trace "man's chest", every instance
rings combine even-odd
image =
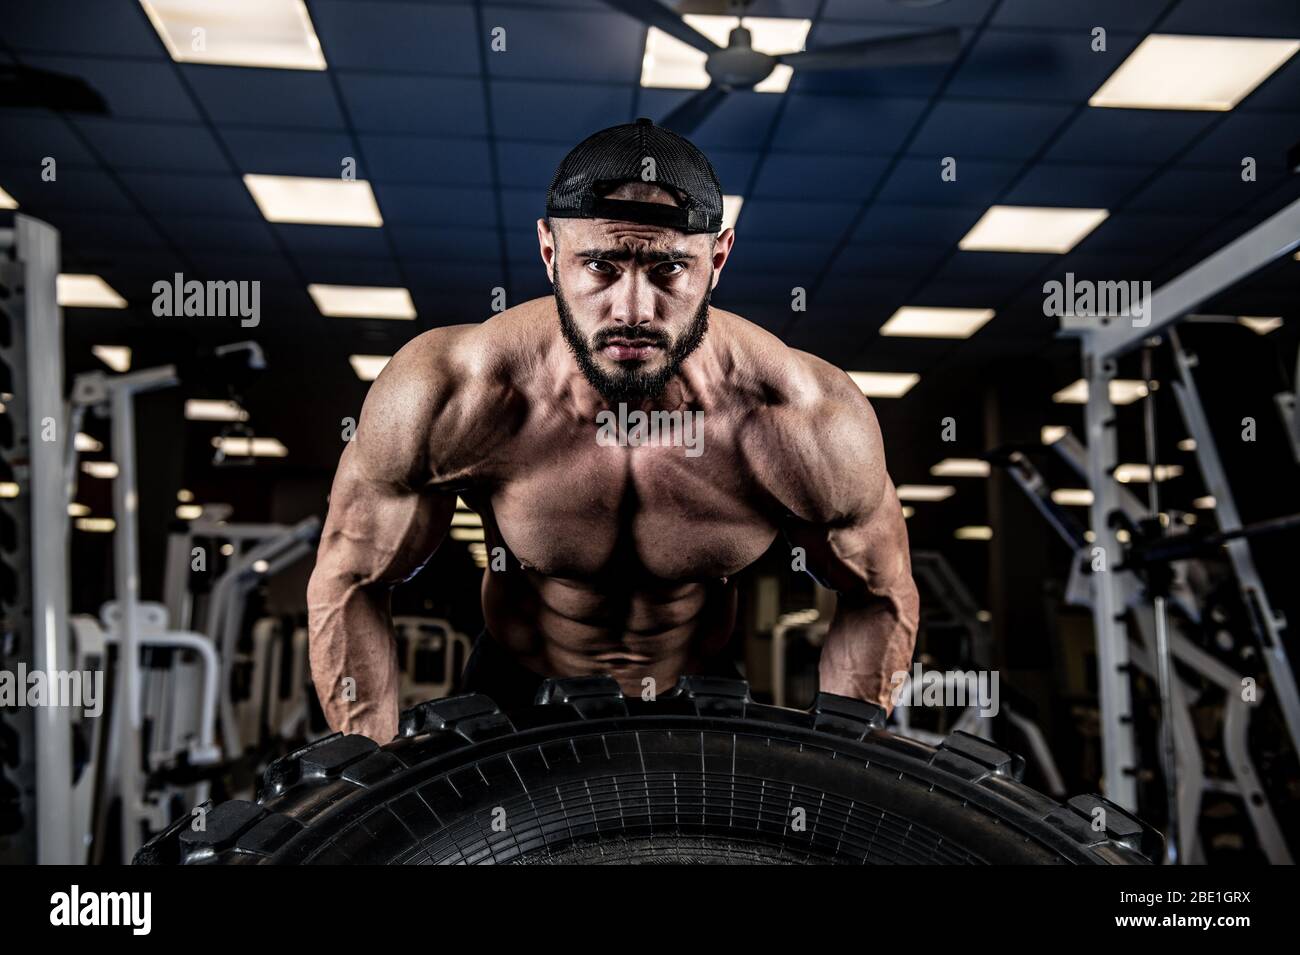
[[[508,470],[485,501],[503,541],[520,564],[546,575],[591,580],[617,573],[642,574],[665,581],[714,579],[734,574],[760,557],[774,539],[776,529],[761,489],[729,431],[702,423],[697,434],[661,432],[653,443],[619,421],[598,440],[594,428],[536,437],[508,455]]]

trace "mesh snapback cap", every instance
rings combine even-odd
[[[547,214],[557,218],[595,218],[628,221],[673,228],[686,233],[717,233],[722,229],[723,207],[722,193],[715,171],[703,153],[685,138],[653,123],[650,119],[641,118],[632,123],[613,126],[593,134],[574,148],[559,165],[547,196]],[[601,193],[619,184],[634,181],[647,181],[676,193],[680,206],[604,198]],[[646,159],[653,160],[654,177],[643,180]]]

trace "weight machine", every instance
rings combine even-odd
[[[1121,356],[1145,346],[1144,373],[1149,379],[1149,349],[1165,338],[1172,348],[1178,374],[1173,389],[1208,490],[1215,500],[1223,547],[1230,562],[1293,747],[1300,741],[1300,697],[1282,639],[1285,622],[1271,605],[1259,575],[1193,377],[1197,359],[1182,348],[1174,325],[1209,298],[1300,246],[1300,203],[1299,199],[1157,290],[1148,305],[1149,323],[1140,327],[1117,318],[1063,317],[1060,334],[1079,339],[1087,390],[1085,447],[1066,447],[1092,492],[1090,519],[1094,547],[1104,560],[1105,571],[1089,574],[1088,602],[1093,611],[1102,727],[1103,783],[1107,797],[1128,809],[1136,808],[1137,763],[1129,669],[1134,664],[1154,670],[1161,692],[1161,759],[1169,794],[1169,861],[1197,861],[1196,840],[1182,832],[1182,813],[1194,803],[1179,775],[1192,754],[1179,744],[1180,693],[1172,662],[1197,661],[1210,680],[1226,676],[1197,659],[1170,629],[1170,596],[1157,591],[1148,594],[1134,561],[1118,559],[1126,552],[1120,537],[1125,520],[1158,520],[1159,507],[1154,414],[1148,389],[1145,426],[1151,482],[1145,508],[1113,478],[1118,465],[1115,410],[1109,391]],[[1261,817],[1254,798],[1243,798],[1265,851],[1277,861],[1285,851],[1268,818]],[[1255,792],[1248,760],[1238,751],[1234,767],[1243,797]],[[1151,613],[1135,617],[1149,634],[1130,634],[1126,609],[1148,605]],[[1245,714],[1234,710],[1234,731],[1239,730]]]

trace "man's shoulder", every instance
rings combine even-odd
[[[547,299],[536,299],[496,314],[482,322],[444,326],[428,330],[408,341],[392,358],[379,377],[377,384],[402,390],[419,390],[446,397],[454,392],[471,399],[481,392],[493,392],[493,386],[509,380],[520,364],[536,358],[545,340]]]
[[[759,325],[737,314],[715,308],[716,323],[727,340],[726,360],[737,380],[748,383],[759,389],[765,397],[764,403],[793,411],[823,409],[827,402],[860,408],[866,399],[842,369],[812,354],[789,346],[776,335]]]
[[[736,316],[727,316],[727,333],[734,338],[737,368],[751,384],[747,389],[758,396],[744,430],[743,445],[759,479],[786,509],[806,520],[836,520],[862,506],[863,494],[871,498],[875,475],[883,474],[883,452],[878,425],[870,403],[844,370],[814,355],[788,346],[773,334]],[[861,482],[845,482],[842,476],[847,473],[861,475]]]

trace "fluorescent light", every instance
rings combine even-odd
[[[18,208],[18,204],[16,200],[2,188],[0,188],[0,209],[13,209]]]
[[[458,511],[453,513],[451,524],[454,527],[482,527],[482,520],[480,515],[471,511]]]
[[[1115,534],[1116,540],[1122,543],[1128,543],[1131,539],[1131,534],[1126,528],[1119,528]]]
[[[231,457],[283,457],[287,455],[287,449],[278,439],[266,437],[255,437],[251,439],[238,436],[217,436],[212,439],[211,445]]]
[[[1193,507],[1204,510],[1210,510],[1215,508],[1217,504],[1215,499],[1212,495],[1200,496],[1193,501]]]
[[[1236,321],[1262,337],[1282,326],[1282,317],[1239,316]]]
[[[705,68],[706,54],[652,26],[648,31],[642,65],[641,83],[643,87],[689,89],[703,89],[712,82]],[[772,55],[802,50],[811,25],[811,20],[786,18],[744,17],[743,24],[751,33],[752,49]],[[726,48],[731,30],[743,22],[733,16],[687,14],[683,18],[689,25],[721,46]],[[762,93],[782,93],[787,89],[793,70],[788,65],[777,64],[770,75],[754,87],[754,91]]]
[[[243,180],[263,216],[271,222],[369,227],[379,227],[384,223],[368,181],[253,174],[245,174]]]
[[[1084,488],[1080,489],[1072,488],[1060,488],[1051,491],[1051,500],[1058,504],[1076,506],[1090,506],[1093,502],[1093,494],[1090,489]]]
[[[1300,49],[1300,41],[1284,39],[1151,34],[1145,38],[1089,99],[1089,106],[1134,109],[1229,111]]]
[[[183,503],[188,503],[194,500],[194,493],[188,489],[182,488],[177,491],[177,500]]]
[[[84,532],[105,533],[112,532],[115,528],[115,521],[111,518],[80,517],[75,520],[74,525],[76,529]]]
[[[1146,483],[1151,481],[1151,468],[1146,464],[1120,464],[1115,469],[1113,473],[1115,480],[1121,483]],[[1165,465],[1157,464],[1155,469],[1157,481],[1162,482],[1182,475],[1183,469],[1181,465]]]
[[[327,65],[318,39],[303,0],[141,0],[141,4],[174,61],[239,66],[323,71]]]
[[[90,274],[58,274],[56,282],[57,305],[64,307],[108,308],[119,309],[127,308],[127,303],[101,276]]]
[[[882,336],[950,338],[964,339],[969,337],[995,316],[993,309],[957,308],[939,308],[906,306],[897,310],[879,331]]]
[[[416,311],[409,292],[406,288],[308,284],[308,292],[321,314],[330,317],[342,317],[396,319],[415,319]]]
[[[186,419],[198,421],[247,421],[249,416],[248,412],[237,403],[229,400],[199,399],[186,399],[184,415]]]
[[[734,228],[744,203],[744,197],[736,195],[723,195],[723,214],[722,229],[730,228]]]
[[[79,452],[87,452],[96,453],[103,450],[103,444],[89,435],[82,432],[77,432],[74,437],[74,449]]]
[[[869,397],[903,397],[919,380],[919,374],[911,373],[864,372],[848,372],[849,376],[864,394]]]
[[[1196,441],[1192,438],[1186,438],[1179,441],[1177,446],[1179,450],[1187,452],[1192,452],[1196,450]]]
[[[954,537],[959,540],[975,540],[986,541],[992,539],[993,532],[991,527],[980,525],[975,526],[965,526],[957,528],[954,532]]]
[[[202,515],[203,509],[201,505],[195,504],[180,504],[175,509],[175,515],[178,519],[185,520],[198,520]]]
[[[1071,431],[1067,426],[1051,425],[1047,425],[1040,428],[1040,440],[1042,444],[1047,445],[1053,444],[1065,437]]]
[[[945,458],[930,468],[931,475],[938,477],[987,477],[991,471],[989,462],[979,459],[957,458]]]
[[[944,485],[921,485],[903,484],[896,487],[896,492],[900,501],[934,502],[945,500],[955,493],[955,487]]]
[[[221,545],[220,552],[223,556],[230,556],[234,554],[235,550],[234,545],[228,542]]]
[[[269,562],[264,559],[258,559],[251,564],[251,568],[255,573],[264,574],[269,570]]]
[[[362,381],[372,381],[377,378],[392,356],[358,355],[350,355],[349,361],[354,371]]]
[[[67,511],[69,516],[76,517],[82,517],[87,516],[91,513],[91,509],[85,504],[73,502],[69,504]]]
[[[1037,253],[1067,253],[1109,216],[1105,209],[993,205],[958,243],[960,249],[966,251],[991,251]]]
[[[19,485],[15,482],[0,482],[0,499],[9,499],[16,498],[19,493]]]
[[[125,346],[95,345],[91,349],[93,355],[114,371],[124,373],[130,369],[132,352],[130,348]]]
[[[1109,393],[1111,402],[1116,405],[1127,405],[1147,395],[1148,391],[1146,383],[1140,380],[1112,379],[1109,384]],[[1088,384],[1085,379],[1079,379],[1052,395],[1052,400],[1057,403],[1070,404],[1087,404]]]
[[[103,479],[115,479],[118,475],[118,465],[112,461],[86,461],[81,464],[82,472],[92,477]]]
[[[904,505],[901,509],[905,519],[911,518],[915,513],[915,509],[910,506]]]
[[[482,542],[485,538],[485,533],[482,527],[475,528],[469,527],[452,527],[449,533],[451,538],[458,541],[477,541]]]

